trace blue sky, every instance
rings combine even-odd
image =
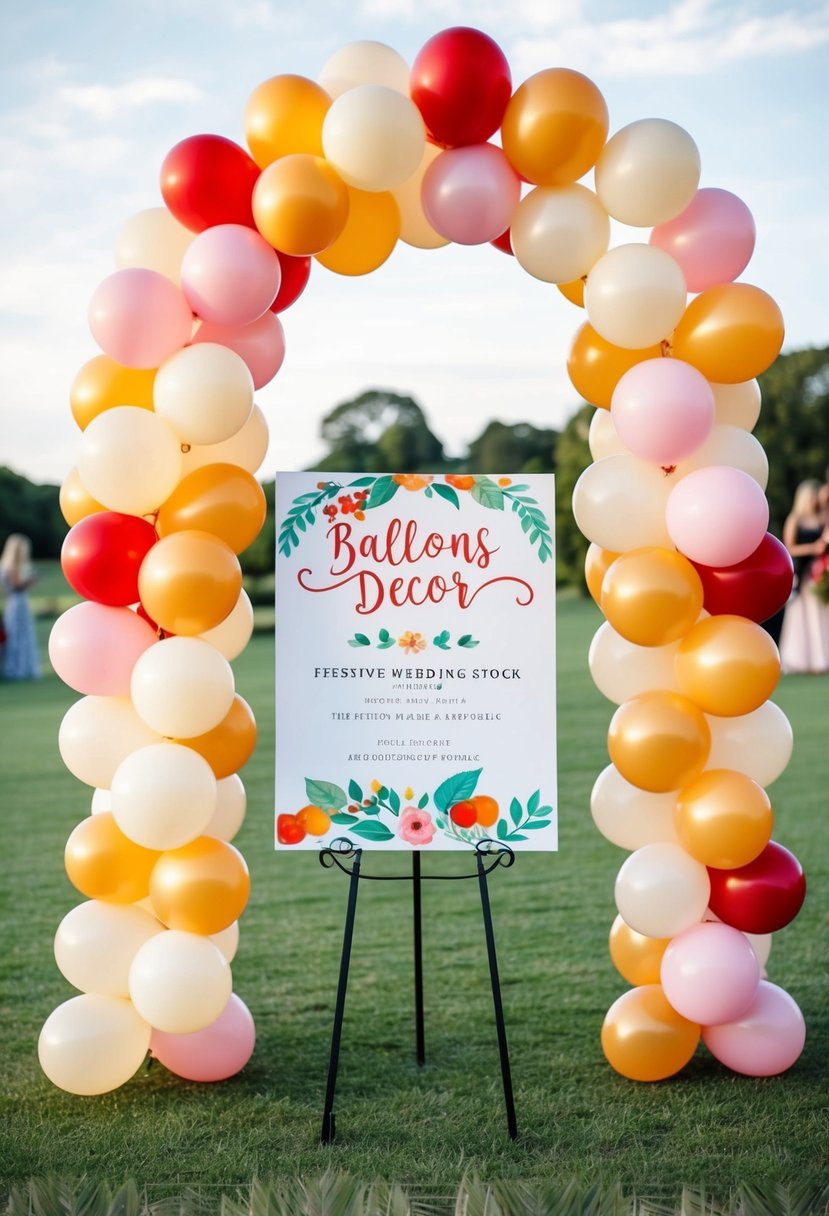
[[[703,185],[728,188],[748,203],[758,227],[757,251],[742,278],[767,290],[782,308],[787,326],[786,349],[829,343],[829,171],[825,149],[829,94],[829,3],[758,0],[508,0],[305,0],[301,3],[278,0],[77,0],[76,4],[10,0],[5,9],[0,92],[2,247],[0,354],[5,422],[0,461],[38,481],[60,481],[75,461],[77,437],[67,397],[76,370],[97,351],[86,326],[86,309],[95,286],[114,269],[113,246],[124,220],[140,209],[161,204],[157,174],[167,150],[190,133],[215,132],[243,142],[242,116],[248,96],[261,81],[286,71],[316,77],[331,54],[348,42],[366,38],[388,43],[410,62],[427,39],[450,24],[476,25],[498,41],[510,61],[514,86],[544,67],[567,66],[586,73],[606,95],[612,132],[637,118],[664,117],[682,125],[700,146]],[[316,266],[305,295],[283,315],[288,352],[283,370],[257,397],[271,425],[272,445],[262,473],[307,465],[320,453],[319,420],[333,405],[371,386],[414,394],[451,451],[460,451],[491,417],[561,427],[578,403],[564,371],[566,351],[583,314],[489,246],[421,251],[400,244],[385,267],[362,279],[344,279]]]

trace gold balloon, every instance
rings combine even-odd
[[[614,630],[631,643],[642,646],[661,646],[682,638],[696,621],[703,606],[703,588],[701,579],[691,562],[680,553],[657,547],[646,547],[622,553],[608,570],[602,583],[600,606]]]
[[[348,217],[344,228],[333,244],[316,256],[318,261],[329,270],[342,275],[354,276],[367,274],[381,266],[391,254],[400,236],[401,224],[399,206],[391,193],[359,190],[348,186],[349,204]]]
[[[297,153],[307,153],[322,157],[322,126],[332,99],[318,84],[300,75],[284,74],[267,79],[255,89],[246,105],[244,120],[246,138],[254,160],[262,168],[282,157]]]
[[[781,311],[775,301],[761,289],[746,283],[726,283],[709,288],[692,299],[675,329],[671,344],[673,356],[694,365],[709,381],[724,384],[741,383],[753,379],[771,366],[781,349],[784,337],[784,325]]]
[[[65,845],[65,866],[67,875],[74,886],[90,899],[127,904],[143,899],[148,895],[151,872],[160,854],[136,844],[120,831],[111,812],[100,812],[81,821],[72,832]]]
[[[701,1027],[683,1017],[673,1009],[658,984],[649,984],[631,989],[616,1000],[606,1015],[601,1034],[602,1047],[607,1060],[616,1071],[629,1079],[646,1082],[662,1080],[679,1072],[692,1058],[700,1039]]]
[[[681,690],[705,712],[716,716],[727,717],[747,714],[759,708],[772,694],[780,677],[780,660],[776,645],[770,636],[759,624],[737,615],[717,615],[698,622],[680,642],[675,659],[675,670]]]
[[[204,734],[178,741],[199,753],[209,764],[218,780],[236,773],[248,761],[254,750],[257,737],[257,729],[255,719],[249,705],[239,694],[235,694],[233,702],[227,715],[215,728]]]
[[[613,393],[619,380],[626,371],[644,360],[660,357],[663,353],[661,345],[650,346],[642,349],[631,349],[615,346],[599,335],[589,322],[584,322],[574,337],[568,357],[567,368],[572,384],[585,400],[597,407],[609,409]]]
[[[77,373],[70,390],[70,403],[73,415],[81,431],[98,415],[108,409],[119,406],[130,405],[149,410],[153,410],[153,385],[157,369],[139,369],[123,367],[108,356],[101,354],[88,361]]]
[[[247,904],[250,890],[250,880],[247,866],[241,854],[230,843],[208,836],[202,836],[177,849],[163,852],[154,865],[150,882],[150,897],[154,913],[168,928],[204,935],[220,932],[238,919]]]
[[[282,158],[267,166],[258,179],[252,197],[253,214],[259,232],[277,250],[293,256],[318,255],[335,242],[345,228],[349,210],[349,194],[346,185],[329,163],[321,157],[308,154],[294,154]]]
[[[560,293],[567,299],[578,307],[584,308],[584,300],[585,276],[566,283],[560,283],[556,285]]]
[[[609,568],[619,555],[616,551],[604,549],[592,541],[588,548],[585,558],[585,579],[589,592],[598,606],[600,604],[601,592],[604,578]]]
[[[151,619],[167,633],[189,636],[196,636],[214,627],[227,617],[236,604],[241,590],[242,576],[238,558],[224,541],[208,532],[189,530],[172,533],[156,542],[148,552],[140,568],[138,583],[141,604]]]
[[[612,961],[624,979],[636,986],[659,983],[662,957],[671,939],[667,938],[652,938],[640,933],[628,926],[621,916],[617,915],[610,930],[609,941],[609,950]]]
[[[770,840],[773,826],[773,815],[770,801],[763,787],[741,772],[724,769],[712,769],[704,772],[679,792],[675,809],[675,823],[681,844],[690,855],[707,866],[731,870],[745,866],[759,856]]]
[[[611,760],[626,781],[638,788],[657,793],[665,793],[683,787],[701,771],[707,759],[711,741],[710,729],[704,714],[699,707],[686,697],[669,691],[651,690],[625,701],[614,713],[608,732],[608,749]]]
[[[92,497],[86,489],[81,479],[77,468],[73,467],[67,475],[61,486],[59,494],[59,504],[61,512],[65,520],[70,527],[89,515],[105,510],[104,506]]]
[[[550,68],[531,77],[516,90],[507,106],[501,129],[503,149],[514,168],[528,181],[543,186],[559,186],[577,181],[594,165],[605,142],[608,129],[608,110],[603,96],[593,82],[579,72],[565,68]]]
[[[184,477],[159,510],[156,526],[159,536],[191,529],[207,532],[221,538],[237,555],[250,545],[262,528],[266,515],[266,500],[261,485],[247,470],[229,463],[207,464]]]

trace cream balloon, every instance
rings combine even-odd
[[[644,845],[629,856],[618,873],[615,886],[616,908],[628,926],[647,937],[664,938],[673,937],[703,920],[710,893],[710,882],[706,867],[689,856],[678,844],[662,842]]]
[[[141,267],[156,270],[180,286],[180,272],[183,256],[196,234],[179,223],[166,207],[154,207],[137,212],[122,225],[116,241],[115,260],[118,268]]]
[[[619,437],[613,422],[611,410],[598,408],[594,413],[590,423],[588,438],[588,443],[593,461],[599,461],[609,456],[630,453]]]
[[[759,484],[763,490],[768,484],[769,464],[765,450],[753,434],[738,425],[726,424],[717,424],[712,429],[707,439],[689,456],[676,464],[676,480],[697,469],[712,465],[728,465],[743,470]]]
[[[238,774],[234,773],[217,781],[217,799],[216,808],[211,819],[204,829],[202,834],[231,842],[244,822],[246,810],[246,792],[242,781]]]
[[[182,443],[216,445],[236,435],[249,419],[253,406],[253,379],[246,363],[236,352],[218,343],[204,342],[181,349],[164,362],[158,370],[154,383],[153,396],[156,414],[167,421]]]
[[[89,494],[109,510],[140,516],[156,511],[175,488],[182,474],[181,442],[174,430],[164,418],[148,410],[132,406],[116,406],[94,417],[81,435],[77,466],[80,477]]]
[[[217,649],[198,637],[169,637],[153,645],[143,653],[133,667],[130,687],[133,704],[139,716],[161,735],[181,739],[191,738],[209,732],[224,719],[231,708],[235,692],[235,680],[229,662]]]
[[[606,212],[593,192],[578,183],[560,187],[536,187],[523,198],[514,213],[510,229],[512,249],[519,264],[530,274],[543,281],[553,283],[568,283],[587,275],[598,260],[607,250],[610,237],[610,222]]]
[[[151,1027],[136,1010],[130,1001],[102,994],[84,994],[74,997],[57,1007],[47,1019],[39,1035],[38,1054],[43,1073],[58,1087],[71,1093],[86,1096],[105,1093],[115,1089],[130,1079],[144,1061],[150,1043]]]
[[[100,813],[111,812],[111,790],[98,788],[94,790],[90,808],[90,814],[94,815]]]
[[[235,659],[245,649],[253,633],[254,621],[253,607],[246,591],[242,590],[235,606],[227,617],[215,627],[196,636],[217,650],[229,661]]]
[[[400,240],[411,246],[424,249],[433,249],[447,245],[449,241],[432,227],[425,215],[421,197],[421,189],[424,176],[432,163],[443,151],[440,147],[427,142],[424,147],[420,162],[413,174],[391,191],[400,211],[401,227]]]
[[[425,144],[425,128],[419,112],[410,98],[386,86],[365,83],[348,90],[333,102],[323,121],[322,140],[325,157],[346,183],[359,189],[370,191],[390,191],[404,182],[418,169]]]
[[[714,395],[716,423],[729,424],[741,427],[745,430],[752,431],[758,420],[762,403],[761,392],[758,381],[756,379],[732,384],[721,384],[711,383],[711,388]]]
[[[84,991],[128,999],[129,995],[128,980],[129,967],[137,950],[152,937],[166,929],[151,913],[133,905],[122,905],[94,900],[90,900],[75,907],[62,920],[55,935],[54,951],[58,968],[71,985]]]
[[[776,703],[768,700],[749,714],[726,717],[706,715],[711,733],[711,747],[705,769],[727,768],[740,771],[764,787],[773,783],[786,769],[793,751],[793,730],[787,717]]]
[[[215,934],[208,935],[209,939],[221,950],[228,963],[232,963],[238,949],[240,937],[239,921],[234,921],[226,928]]]
[[[342,47],[329,58],[319,74],[317,82],[333,99],[360,85],[369,84],[384,86],[408,97],[410,68],[400,54],[392,48],[378,41],[366,40],[349,43]]]
[[[647,118],[631,123],[614,134],[605,145],[598,157],[595,168],[596,191],[605,209],[614,219],[632,227],[651,227],[672,219],[683,211],[696,194],[701,172],[700,154],[696,144],[686,130],[671,121],[658,118]]]
[[[618,705],[653,688],[680,692],[675,670],[675,658],[679,645],[679,641],[660,646],[645,647],[634,644],[621,636],[606,620],[593,635],[588,655],[588,664],[592,679],[601,693],[609,700]]]
[[[217,802],[217,782],[209,763],[191,748],[168,740],[137,750],[124,760],[114,774],[111,792],[113,817],[121,832],[136,844],[148,849],[161,851],[179,848],[202,834],[215,813]]]
[[[161,736],[140,718],[128,698],[88,696],[74,703],[65,714],[59,728],[58,745],[64,764],[75,777],[89,785],[109,790],[116,770],[125,758],[138,749],[160,741]]]
[[[609,343],[624,348],[641,349],[667,340],[684,312],[687,292],[684,276],[676,262],[662,250],[646,244],[624,244],[611,249],[595,263],[588,276],[584,294],[584,303],[590,325]]]
[[[259,469],[267,453],[269,441],[269,431],[265,417],[260,407],[254,404],[251,414],[240,430],[224,442],[208,445],[192,445],[183,455],[183,476],[210,463],[224,463],[235,464],[253,474]]]
[[[659,843],[679,844],[674,819],[676,792],[654,793],[642,790],[626,781],[612,763],[602,771],[594,784],[590,800],[592,818],[600,833],[613,844],[628,850],[636,850],[648,844]]]
[[[178,930],[169,930],[152,938],[137,951],[130,968],[129,983],[131,998],[139,1014],[154,1028],[174,1034],[187,1034],[204,1028],[216,1020],[229,999],[232,989],[232,976],[230,966],[220,947],[207,937]]]
[[[616,553],[643,546],[656,546],[669,549],[675,548],[665,523],[665,506],[674,481],[660,468],[626,453],[607,457],[588,466],[580,476],[573,491],[572,508],[579,529],[591,542]]]

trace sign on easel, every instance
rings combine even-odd
[[[553,475],[279,473],[276,478],[276,848],[319,848],[344,835],[362,849],[468,849],[487,837],[520,851],[557,849],[556,793],[554,483]]]

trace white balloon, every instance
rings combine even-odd
[[[591,796],[591,814],[600,833],[613,844],[628,850],[636,850],[648,844],[663,842],[679,844],[674,817],[674,811],[677,799],[676,792],[654,793],[639,789],[626,781],[612,763],[602,771],[594,784]]]
[[[665,506],[674,481],[658,467],[625,453],[607,457],[588,466],[581,475],[573,491],[572,508],[578,527],[591,542],[617,553],[640,547],[653,546],[675,549],[665,522]]]
[[[215,943],[229,963],[232,963],[238,949],[240,934],[240,929],[238,921],[234,921],[226,928],[217,933],[209,935],[209,940]]]
[[[182,474],[181,443],[175,432],[165,419],[146,409],[125,405],[109,409],[93,418],[81,436],[77,466],[82,483],[90,495],[109,510],[136,515],[150,514],[158,509],[175,488]]]
[[[111,812],[111,791],[108,789],[101,789],[99,788],[94,791],[91,803],[90,812],[91,815],[108,812]]]
[[[190,747],[164,740],[133,753],[124,760],[114,774],[111,792],[113,817],[121,832],[131,840],[147,849],[163,851],[178,848],[200,836],[214,815],[217,803],[217,781],[209,763]]]
[[[162,735],[178,739],[196,737],[213,729],[226,717],[233,703],[235,688],[233,672],[228,661],[215,647],[198,637],[171,637],[155,643],[143,653],[133,667],[131,682],[131,696],[137,713],[153,729]]]
[[[197,636],[213,647],[229,661],[238,657],[247,645],[253,633],[254,621],[253,607],[246,591],[242,590],[235,606],[229,615],[218,625]]]
[[[120,905],[91,899],[75,907],[61,921],[55,937],[54,950],[58,968],[70,984],[84,992],[93,992],[127,999],[129,995],[128,972],[135,953],[152,936],[165,931],[164,927],[153,915],[134,905]]]
[[[752,431],[758,420],[761,408],[761,392],[758,381],[754,380],[732,384],[710,383],[714,395],[716,419],[717,423],[739,426],[748,431]]]
[[[153,387],[154,410],[160,418],[164,418],[183,444],[215,445],[227,440],[238,433],[248,420],[252,411],[254,390],[252,375],[245,361],[233,350],[218,343],[202,342],[179,350],[162,364],[157,371]]]
[[[588,274],[584,295],[585,310],[592,327],[610,343],[624,348],[639,349],[654,345],[668,339],[684,312],[687,294],[684,276],[677,263],[661,249],[645,244],[625,244],[611,249],[598,260]]]
[[[212,836],[229,842],[233,840],[244,822],[246,810],[246,792],[241,779],[237,773],[217,781],[217,802],[215,812],[203,831],[204,835]]]
[[[367,191],[386,191],[402,184],[416,171],[421,160],[426,140],[425,129],[420,113],[409,97],[383,85],[363,84],[349,90],[333,101],[323,121],[322,140],[325,157],[348,185]]]
[[[333,99],[356,86],[367,84],[381,85],[408,96],[410,70],[404,58],[394,49],[378,41],[365,40],[349,43],[338,50],[327,61],[319,74],[318,83]]]
[[[674,218],[684,210],[696,193],[700,178],[701,166],[699,150],[688,132],[671,121],[658,118],[647,118],[632,123],[615,133],[600,152],[595,168],[596,191],[606,211],[621,223],[636,227],[651,227]]]
[[[675,656],[680,644],[679,640],[666,645],[649,647],[639,646],[622,637],[606,620],[594,634],[588,654],[589,669],[594,682],[601,693],[609,700],[618,705],[651,689],[658,689],[680,692],[675,670]]]
[[[615,886],[616,908],[629,928],[650,937],[670,938],[702,921],[710,894],[710,880],[705,866],[688,855],[680,846],[670,843],[646,844],[628,857],[618,873]]]
[[[448,239],[436,231],[429,222],[423,209],[421,193],[423,178],[434,160],[440,155],[443,149],[428,142],[425,145],[419,165],[412,175],[391,191],[399,207],[401,222],[401,230],[400,239],[411,246],[424,249],[432,249],[444,246],[449,243]]]
[[[771,701],[767,701],[749,714],[730,717],[706,716],[711,732],[711,748],[706,765],[707,769],[727,768],[743,773],[764,787],[770,785],[783,773],[789,762],[793,749],[793,732],[790,722],[778,705]]]
[[[182,225],[164,206],[139,211],[125,221],[116,239],[115,260],[118,268],[139,267],[155,270],[180,286],[180,271],[183,255],[197,234]]]
[[[510,228],[512,249],[520,265],[536,278],[549,283],[567,283],[585,276],[607,250],[610,237],[610,224],[608,216],[593,192],[578,183],[561,187],[535,187],[523,198],[514,213]]]
[[[174,1034],[188,1034],[207,1027],[220,1015],[231,995],[232,981],[231,967],[218,945],[208,937],[177,930],[169,930],[152,938],[139,949],[130,968],[129,981],[131,997],[137,1011],[154,1028]]]
[[[259,406],[254,405],[249,418],[238,432],[228,439],[220,443],[204,445],[193,444],[183,455],[183,475],[187,475],[196,469],[212,463],[228,463],[238,465],[254,475],[259,469],[267,453],[269,441],[269,432],[265,417]]]
[[[83,994],[74,997],[57,1007],[47,1019],[39,1035],[38,1054],[43,1073],[57,1086],[73,1094],[88,1096],[108,1092],[127,1082],[145,1060],[152,1029],[128,1000],[100,994]]]
[[[590,424],[588,439],[591,455],[594,461],[598,461],[612,455],[631,454],[618,436],[610,409],[596,408]]]
[[[128,698],[88,696],[74,703],[64,716],[59,729],[58,745],[63,762],[73,775],[88,785],[109,790],[116,770],[125,758],[138,749],[159,741],[161,736],[139,717]]]
[[[768,482],[769,463],[764,449],[754,435],[740,426],[729,424],[718,424],[713,427],[707,439],[692,454],[678,462],[676,466],[676,479],[680,478],[696,469],[711,465],[727,465],[743,470],[765,490]]]

